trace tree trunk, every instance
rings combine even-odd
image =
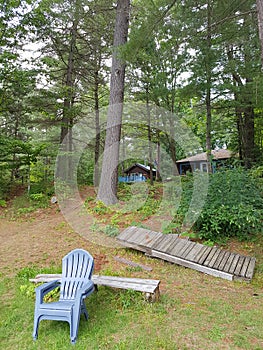
[[[212,122],[211,101],[211,95],[212,75],[210,63],[211,49],[212,45],[211,41],[212,37],[211,28],[211,21],[212,11],[210,1],[209,1],[207,5],[207,39],[206,37],[207,45],[207,49],[208,53],[206,57],[206,86],[207,84],[206,93],[206,149],[208,164],[208,172],[212,174],[212,164],[211,153],[212,149],[211,142],[211,126]]]
[[[112,58],[112,63],[110,89],[110,98],[107,119],[107,125],[105,145],[103,159],[101,176],[98,193],[98,199],[103,201],[106,205],[114,204],[118,201],[117,198],[118,172],[119,152],[121,129],[124,93],[125,63],[119,56],[120,52],[119,51],[120,47],[126,43],[128,34],[129,18],[130,0],[118,0],[114,36],[114,50]]]
[[[161,131],[157,130],[157,145],[156,154],[157,152],[156,161],[156,181],[160,181],[161,179],[160,168],[161,156],[160,139],[160,132]]]
[[[151,113],[149,103],[149,90],[147,86],[146,93],[146,99],[147,117],[147,127],[148,145],[148,154],[149,158],[150,176],[150,184],[152,185],[154,184],[153,177],[153,168],[152,170],[153,158],[152,141],[151,122]]]
[[[239,94],[235,93],[235,100],[237,104],[236,108],[237,118],[238,133],[239,137],[240,153],[240,159],[243,160],[244,164],[246,168],[251,168],[256,159],[255,150],[255,136],[254,113],[254,109],[251,100],[251,95],[249,91],[249,85],[252,81],[248,77],[246,80],[246,84],[243,83],[241,78],[237,72],[232,71],[233,84],[238,86],[242,90]],[[229,62],[234,61],[233,54],[233,50],[230,46],[227,53]],[[247,56],[245,59],[248,60]]]
[[[58,156],[57,173],[58,177],[64,180],[71,180],[73,176],[72,171],[72,152],[73,148],[72,141],[72,133],[71,129],[73,126],[73,120],[72,109],[74,102],[73,88],[74,86],[74,59],[76,44],[78,22],[79,21],[75,20],[72,25],[70,46],[67,65],[66,77],[64,85],[66,92],[66,96],[64,97],[63,108],[63,112],[61,123],[60,144],[63,144],[63,152],[66,152],[67,155]]]
[[[95,73],[94,99],[95,115],[95,123],[96,133],[95,142],[94,163],[94,186],[97,187],[99,186],[99,166],[100,146],[100,127],[99,106],[99,73],[97,70]]]
[[[243,152],[244,160],[244,164],[247,169],[250,169],[255,161],[256,161],[255,156],[255,146],[254,133],[255,135],[254,126],[254,110],[252,105],[244,107],[244,118],[243,116],[244,124],[244,133],[243,135],[244,139]]]
[[[77,25],[77,21],[74,21],[73,24],[71,34],[70,50],[69,53],[67,66],[66,79],[65,83],[66,91],[66,95],[64,99],[63,108],[63,114],[61,124],[60,144],[61,143],[62,143],[67,134],[69,129],[70,119],[72,118],[71,113],[71,106],[73,90],[74,81],[73,77],[74,71],[74,54],[76,45]]]
[[[257,0],[257,6],[258,24],[259,37],[261,44],[261,56],[262,68],[263,66],[263,0]]]

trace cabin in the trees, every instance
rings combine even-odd
[[[208,170],[208,163],[207,154],[208,153],[204,152],[187,158],[179,160],[176,162],[178,169],[180,175],[185,175],[188,171],[192,172],[196,170],[201,170],[199,171],[207,172]],[[226,166],[225,165],[226,161],[230,159],[233,156],[231,151],[225,149],[222,149],[218,150],[212,150],[212,170],[213,174],[218,168]]]
[[[145,181],[150,178],[150,167],[139,163],[136,163],[132,165],[124,171],[125,175],[126,176],[123,176],[119,177],[119,182],[138,182]],[[156,169],[153,168],[152,170],[153,174],[153,178],[157,177],[156,176]]]

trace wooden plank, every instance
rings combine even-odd
[[[218,249],[217,247],[213,247],[210,251],[206,258],[203,262],[204,267],[205,266],[209,266],[209,265],[213,259],[216,254],[217,256],[216,252],[217,254]],[[220,249],[219,250],[220,252]]]
[[[132,232],[136,229],[138,228],[134,226],[131,226],[127,228],[118,235],[118,239],[121,240],[125,240],[129,239],[129,238],[132,234]]]
[[[223,259],[226,252],[223,250],[221,250],[220,253],[217,258],[213,266],[211,267],[218,270],[220,264],[222,260]]]
[[[165,253],[153,250],[152,253],[153,257],[155,257],[186,267],[191,268],[196,270],[216,277],[220,277],[229,280],[233,281],[233,275],[228,273],[227,273],[204,266],[196,263],[185,260],[175,256],[169,255]]]
[[[167,245],[168,246],[164,247],[164,251],[166,252],[171,249],[171,248],[175,246],[175,245],[180,239],[177,234],[169,234],[171,235],[171,239]]]
[[[223,271],[228,272],[229,272],[229,270],[236,255],[235,253],[231,253],[229,256],[223,269]]]
[[[40,274],[36,275],[34,279],[29,279],[30,282],[38,283],[43,282],[48,282],[56,280],[60,281],[62,276],[61,274]]]
[[[166,244],[168,237],[169,239],[168,235],[164,234],[163,235],[158,241],[159,242],[155,242],[157,243],[153,245],[154,248],[159,250],[160,248],[161,247]]]
[[[244,256],[240,256],[240,257],[237,264],[235,269],[234,271],[234,275],[239,276],[240,276],[240,272],[242,268],[243,264],[245,260],[245,257]]]
[[[138,244],[131,242],[124,241],[120,241],[121,244],[127,248],[131,248],[148,254],[148,250],[150,252],[152,251],[147,248],[148,247],[138,245]]]
[[[152,268],[142,264],[137,263],[127,259],[117,256],[115,256],[114,259],[116,261],[129,265],[129,266],[138,267],[144,270],[148,271],[152,271]]]
[[[169,254],[172,255],[176,256],[179,255],[184,246],[188,243],[188,241],[183,239],[180,239],[180,240],[174,247]]]
[[[158,244],[158,248],[157,250],[166,252],[166,251],[170,246],[172,242],[176,239],[173,235],[164,235],[166,236],[164,240],[163,239],[159,245]]]
[[[203,264],[209,267],[213,267],[214,264],[217,258],[221,251],[221,249],[220,249],[216,247],[215,246],[215,250],[212,257],[207,261],[206,260],[206,264]]]
[[[203,265],[204,262],[208,256],[212,249],[212,247],[207,246],[206,250],[204,250],[201,256],[198,261],[199,264],[202,265]]]
[[[147,279],[135,278],[130,278],[110,276],[96,275],[92,275],[92,281],[97,285],[102,285],[111,287],[116,288],[127,289],[131,289],[147,293],[155,293],[158,288],[159,288],[160,280]],[[45,282],[55,280],[61,280],[61,274],[43,274],[41,275],[37,275],[34,279],[30,279],[31,282]]]
[[[247,269],[249,265],[250,261],[250,257],[245,257],[245,260],[243,264],[242,268],[240,272],[240,276],[245,278]]]
[[[240,256],[238,255],[240,254],[236,254],[229,269],[229,273],[233,274],[237,264]]]
[[[224,267],[231,253],[228,251],[226,251],[224,256],[219,265],[218,269],[220,270],[224,270]]]
[[[195,246],[193,248],[188,254],[186,258],[186,259],[190,261],[194,261],[196,256],[200,251],[203,247],[203,245],[199,243],[195,243]]]
[[[174,250],[176,245],[180,243],[178,242],[181,242],[181,239],[177,236],[174,240],[172,244],[171,242],[171,245],[167,248],[166,253],[169,254],[170,254],[170,252]]]
[[[142,229],[139,228],[136,232],[131,238],[130,236],[129,242],[138,245],[136,246],[141,246],[145,248],[147,248],[147,244],[145,244],[145,241],[148,239],[149,235],[148,230]],[[145,249],[138,249],[141,250],[145,251]]]
[[[151,241],[149,242],[147,246],[150,248],[151,248],[155,245],[154,244],[158,242],[163,235],[163,234],[159,232],[155,232],[155,235],[152,235]],[[151,232],[153,232],[152,230]]]
[[[196,253],[193,259],[193,262],[198,263],[199,260],[203,255],[208,248],[208,246],[202,245],[201,246],[201,247]]]
[[[246,273],[245,277],[249,279],[252,279],[254,271],[256,260],[253,256],[250,260]]]
[[[109,286],[109,287],[125,289],[132,289],[138,291],[152,293],[154,293],[157,287],[159,286],[160,282],[159,280],[142,279],[138,278],[126,278],[122,277],[106,276],[93,276],[92,279],[94,283],[94,284],[99,285]]]
[[[186,257],[192,250],[194,248],[196,244],[195,242],[188,241],[187,240],[188,244],[184,246],[184,247],[181,251],[180,257],[187,260],[189,259]]]
[[[162,236],[162,234],[160,233],[155,232],[148,230],[147,230],[144,235],[143,240],[140,242],[140,246],[141,245],[147,246],[147,248],[151,248],[149,247],[155,242],[158,237]]]
[[[153,244],[151,248],[153,249],[157,249],[159,245],[160,245],[163,240],[165,241],[166,239],[166,235],[164,234],[161,235],[163,236],[159,238],[158,241],[157,241]]]
[[[139,244],[139,243],[142,239],[143,235],[143,231],[139,228],[137,228],[137,229],[133,231],[132,235],[130,235],[129,240],[130,244],[131,243]]]

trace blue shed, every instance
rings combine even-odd
[[[138,182],[145,181],[150,178],[150,166],[147,166],[139,163],[135,163],[125,170],[124,173],[127,175],[123,176],[120,176],[119,178],[119,182]],[[156,175],[156,169],[152,168],[153,176],[155,179]]]

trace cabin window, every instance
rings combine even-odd
[[[205,162],[203,163],[201,163],[200,166],[200,170],[204,172],[208,172],[208,170],[207,163]]]

